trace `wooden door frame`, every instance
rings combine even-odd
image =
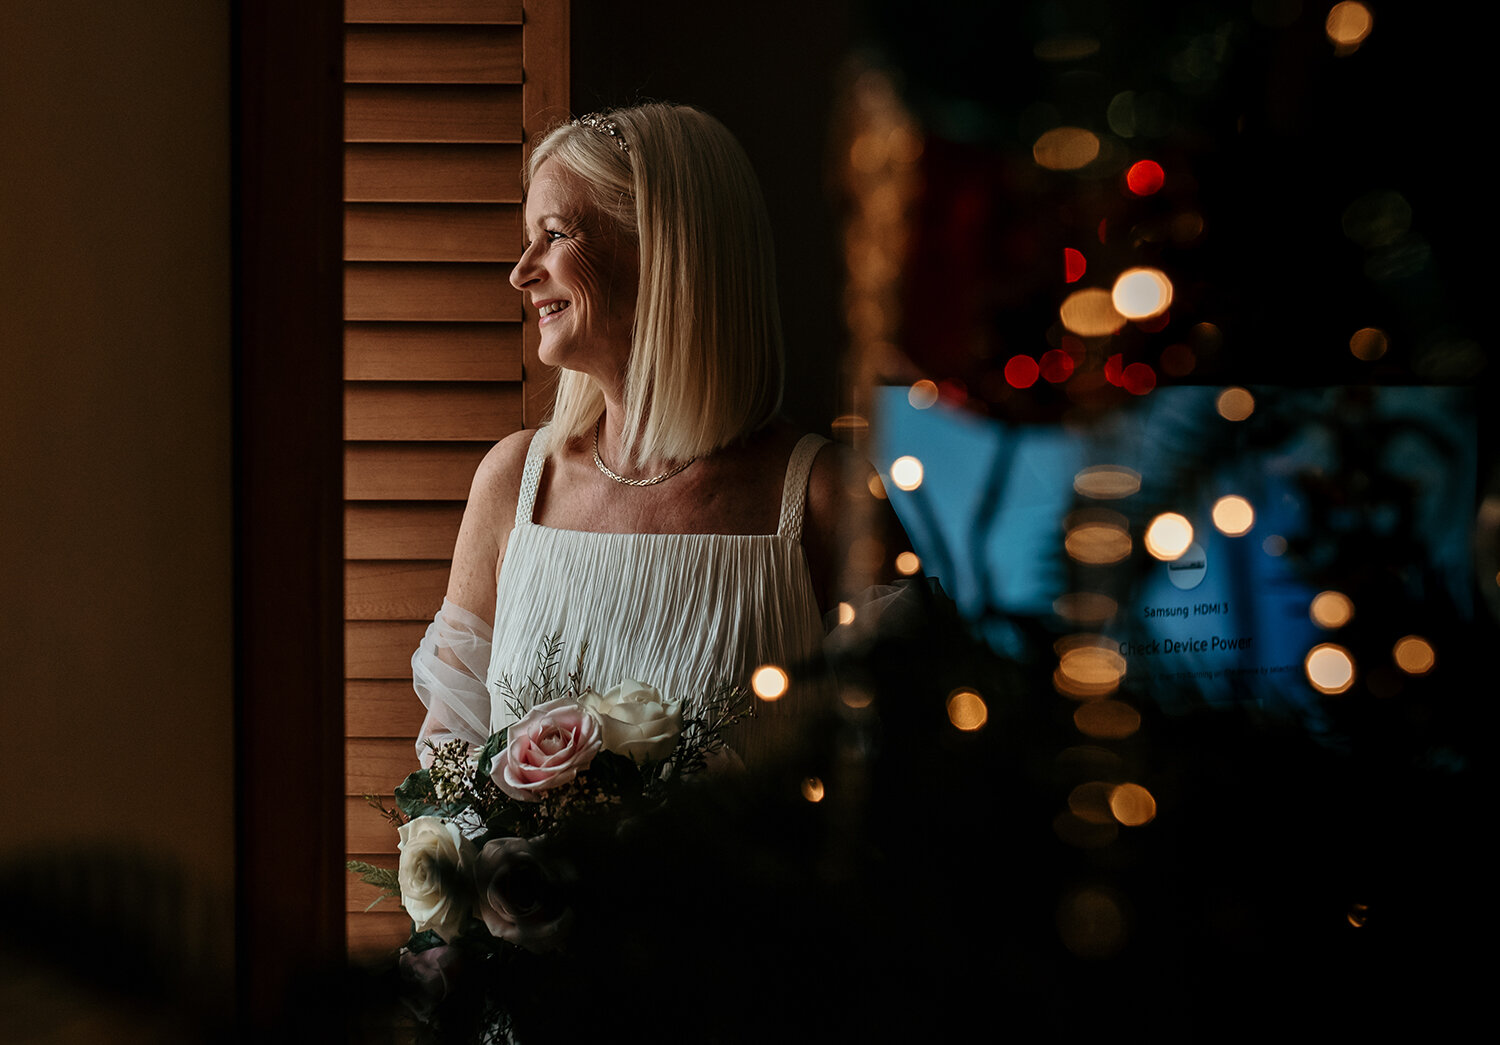
[[[289,1020],[289,998],[342,963],[344,949],[342,675],[342,181],[342,5],[288,0],[237,0],[232,17],[234,336],[233,340],[235,533],[236,939],[238,1022],[253,1029]],[[325,1016],[337,1018],[335,992]]]

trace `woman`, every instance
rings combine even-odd
[[[649,105],[583,117],[548,134],[532,151],[525,174],[527,245],[510,278],[538,315],[541,362],[562,368],[551,424],[504,438],[486,457],[475,476],[454,554],[446,601],[413,659],[416,688],[429,710],[417,748],[455,736],[476,744],[515,718],[500,695],[534,669],[539,642],[557,633],[564,639],[561,663],[570,667],[585,643],[582,679],[599,690],[628,678],[654,685],[669,697],[692,700],[720,683],[743,683],[761,662],[794,667],[818,654],[823,612],[835,603],[843,464],[818,436],[800,437],[775,416],[781,400],[783,360],[769,223],[752,169],[740,146],[717,120],[688,106]],[[749,748],[768,748],[797,711],[790,700],[759,709],[737,739]]]

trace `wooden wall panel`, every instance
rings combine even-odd
[[[345,680],[345,734],[350,737],[388,736],[415,737],[424,717],[425,709],[415,698],[410,680],[404,678],[392,680]]]
[[[463,142],[500,143],[521,141],[521,87],[484,85],[391,87],[383,85],[347,85],[345,91],[345,138],[352,142]]]
[[[481,27],[477,26],[381,25],[347,26],[345,38],[345,83],[519,83],[521,78],[521,26]]]
[[[506,262],[513,264],[518,258],[522,232],[520,205],[351,203],[345,206],[345,259],[353,261],[413,261]]]
[[[345,498],[349,501],[463,501],[467,498],[471,479],[491,444],[455,443],[418,444],[404,443],[345,443]]]
[[[346,620],[430,620],[441,605],[447,585],[449,563],[445,560],[434,562],[345,561],[345,604]]]
[[[509,266],[498,264],[461,265],[398,263],[387,264],[347,263],[345,269],[345,315],[348,320],[381,320],[468,321],[475,322],[520,321],[522,310],[520,297],[509,284]]]
[[[345,20],[346,24],[375,23],[451,23],[470,24],[521,23],[523,15],[523,0],[345,0]]]
[[[345,177],[344,192],[347,201],[520,203],[521,195],[521,146],[515,145],[367,143],[346,145],[344,160]]]
[[[393,867],[397,833],[359,797],[367,793],[386,795],[417,766],[414,741],[425,711],[411,687],[410,660],[446,590],[449,561],[474,471],[495,441],[538,419],[553,384],[535,359],[535,328],[507,277],[521,246],[521,143],[567,117],[569,0],[345,0],[344,414],[345,768],[347,850],[350,855]],[[350,952],[387,954],[403,941],[410,924],[399,908],[386,905],[364,912],[375,892],[351,877],[345,900]]]
[[[387,504],[349,502],[345,511],[345,554],[349,559],[366,560],[393,559],[400,560],[423,559],[446,560],[454,547],[462,515],[462,506],[458,504],[424,502]]]
[[[521,427],[521,389],[510,383],[345,382],[344,429],[346,440],[496,441]]]
[[[522,352],[520,323],[350,322],[345,324],[344,351],[344,378],[351,381],[520,381],[522,377]]]

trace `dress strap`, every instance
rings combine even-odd
[[[830,440],[815,433],[809,433],[801,438],[794,448],[789,460],[785,480],[777,534],[800,542],[804,518],[807,486],[812,464],[817,454]]]
[[[548,428],[544,427],[537,430],[532,439],[527,452],[517,503],[515,522],[516,526],[533,522],[534,504],[539,485],[540,478],[546,462],[550,433]]]

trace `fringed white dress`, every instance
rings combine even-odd
[[[581,680],[601,691],[627,678],[652,685],[668,697],[693,702],[721,684],[745,684],[755,667],[769,662],[793,671],[817,658],[825,632],[801,540],[807,485],[813,459],[827,440],[807,435],[794,448],[787,467],[777,532],[763,535],[606,533],[556,529],[533,522],[536,493],[546,464],[550,431],[542,428],[532,440],[524,468],[515,521],[498,579],[493,635],[482,689],[468,683],[468,695],[452,691],[453,676],[435,686],[437,672],[460,660],[471,677],[478,675],[483,622],[446,601],[412,661],[417,688],[429,710],[428,723],[443,722],[445,731],[422,729],[436,741],[456,734],[473,742],[515,721],[502,694],[502,679],[518,689],[535,666],[540,642],[556,634],[562,641],[562,671],[573,668],[584,646]],[[820,687],[796,687],[775,703],[758,701],[753,717],[736,732],[735,748],[752,760],[772,751],[786,739]]]

